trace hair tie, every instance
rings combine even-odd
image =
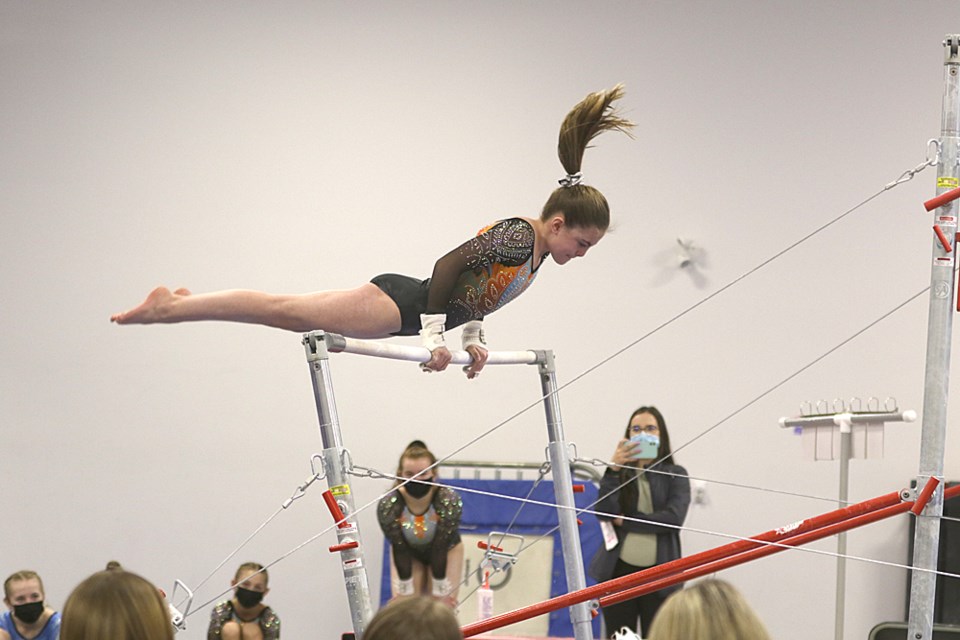
[[[565,188],[572,187],[580,183],[583,174],[579,171],[573,174],[568,174],[563,178],[558,181],[561,186]]]

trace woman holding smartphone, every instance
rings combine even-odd
[[[599,519],[606,530],[606,543],[592,559],[589,569],[590,576],[599,582],[626,575],[679,558],[681,554],[679,530],[685,519],[690,502],[690,486],[686,470],[674,462],[670,446],[669,434],[662,414],[654,406],[642,406],[632,413],[623,437],[619,442],[601,482],[596,510],[608,515]],[[648,634],[655,614],[668,595],[681,587],[675,586],[603,608],[607,637],[625,627],[638,634],[638,617],[643,637]]]

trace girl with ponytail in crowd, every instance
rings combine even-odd
[[[451,488],[437,484],[436,458],[421,440],[413,440],[399,459],[395,489],[381,500],[378,506],[378,519],[385,536],[391,545],[391,592],[393,597],[420,595],[430,595],[452,606],[456,606],[464,553],[459,531],[462,508],[462,501],[458,493]]]
[[[321,330],[350,337],[371,339],[419,334],[432,356],[422,367],[426,371],[442,371],[452,359],[444,338],[445,331],[462,325],[461,344],[474,360],[464,369],[469,379],[477,376],[488,358],[482,323],[486,316],[520,295],[534,280],[547,257],[560,265],[585,254],[602,239],[610,224],[609,204],[597,189],[582,182],[581,163],[586,146],[599,134],[610,129],[628,133],[633,124],[618,115],[613,105],[623,94],[622,84],[609,90],[592,93],[574,107],[564,119],[559,135],[558,154],[566,173],[545,204],[538,218],[505,218],[481,229],[478,235],[441,257],[435,264],[431,277],[425,280],[385,273],[354,289],[287,295],[245,290],[192,294],[189,290],[158,287],[139,306],[110,318],[118,324],[144,324],[215,320],[258,324],[298,332]]]

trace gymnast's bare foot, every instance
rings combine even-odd
[[[147,324],[168,321],[167,316],[171,305],[177,298],[192,295],[189,290],[182,288],[171,293],[169,289],[162,287],[158,287],[151,292],[142,304],[128,311],[111,316],[111,321],[120,324]]]

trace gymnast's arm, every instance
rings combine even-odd
[[[425,316],[435,316],[445,314],[453,296],[456,284],[461,275],[468,271],[488,268],[496,264],[515,266],[523,264],[532,254],[535,236],[532,226],[524,219],[512,218],[498,222],[440,258],[435,264],[431,279]],[[476,334],[475,340],[465,334],[464,347],[473,357],[473,363],[465,369],[469,378],[475,377],[486,362],[486,349],[479,335],[479,326],[465,326],[465,331]],[[430,363],[425,366],[429,369],[442,370],[449,364],[450,354],[445,346],[428,346],[434,355]]]
[[[448,554],[459,531],[462,512],[462,500],[456,491],[448,487],[440,487],[434,497],[433,504],[439,518],[436,536],[431,547],[431,571],[434,579],[442,579],[447,577],[447,566]],[[458,575],[452,577],[459,579]]]
[[[271,607],[268,606],[261,612],[259,625],[263,634],[263,640],[279,640],[281,624],[279,617]]]
[[[412,576],[412,556],[404,539],[398,519],[403,511],[404,503],[398,492],[395,490],[382,499],[378,505],[378,521],[385,536],[390,543],[395,566],[400,580],[409,580]]]
[[[211,611],[211,618],[209,623],[207,636],[208,640],[219,640],[221,636],[223,625],[231,619],[232,611],[232,606],[229,600],[216,604]]]
[[[497,223],[465,242],[442,257],[435,264],[429,289],[426,313],[431,314],[444,313],[453,294],[453,290],[460,275],[466,271],[486,268],[498,263],[510,266],[517,266],[524,263],[529,257],[533,249],[535,235],[529,223],[519,218],[511,218]]]

